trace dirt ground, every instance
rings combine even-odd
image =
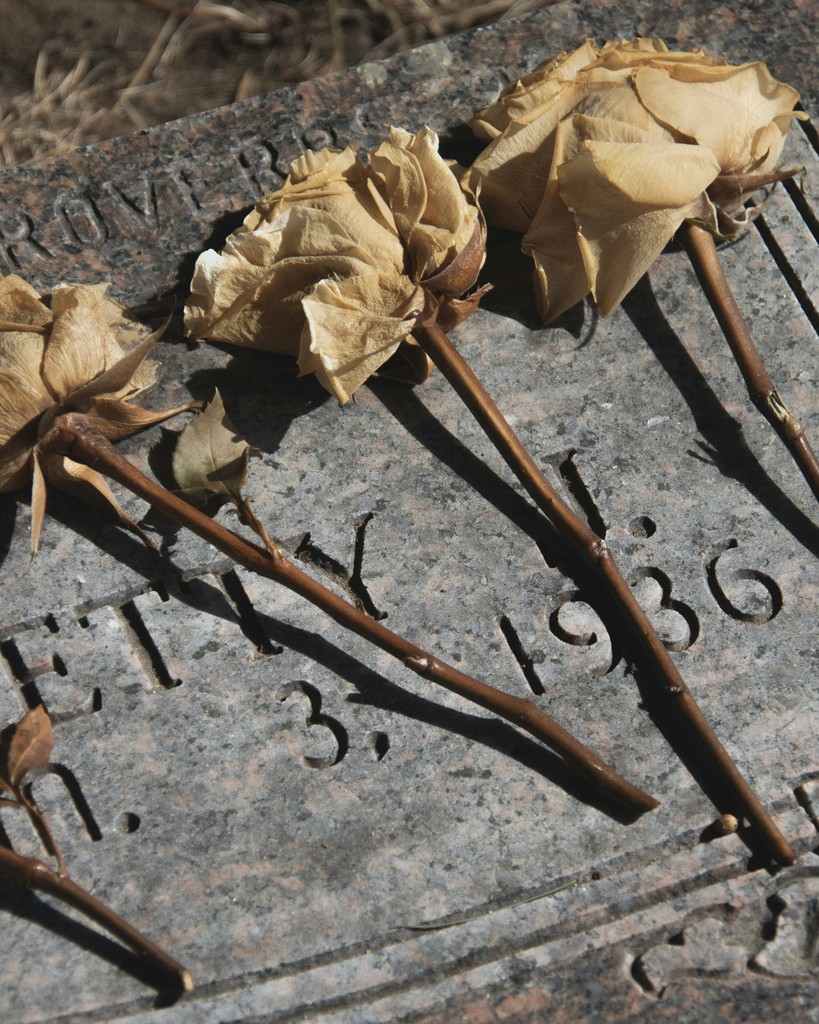
[[[0,24],[7,40],[0,68],[0,166],[17,164],[269,91],[279,86],[328,73],[363,60],[381,58],[431,39],[550,5],[557,0],[309,0],[289,3],[257,0],[0,0]]]

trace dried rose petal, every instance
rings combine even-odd
[[[733,66],[702,53],[670,52],[661,40],[639,40],[596,48],[590,41],[570,55],[563,54],[505,90],[496,102],[471,120],[474,131],[491,142],[470,169],[470,180],[481,185],[481,201],[490,223],[524,232],[523,249],[533,257],[541,315],[548,322],[591,291],[604,316],[615,308],[685,220],[693,220],[720,234],[734,234],[746,220],[736,214],[751,191],[795,172],[775,170],[790,122],[801,115],[793,110],[799,94],[773,78],[761,62]]]
[[[450,305],[451,320],[469,314],[475,305],[459,305],[455,300],[474,284],[484,258],[485,227],[472,192],[463,188],[438,153],[438,139],[429,128],[414,135],[393,128],[390,139],[369,153],[369,166],[352,150],[309,153],[295,162],[283,187],[260,200],[241,228],[229,237],[221,253],[207,251],[197,260],[184,320],[190,336],[294,355],[302,374],[314,372],[325,388],[345,403],[368,377],[382,367],[405,344],[414,344],[410,332],[424,304],[424,289],[430,287]]]
[[[39,455],[36,442],[60,414],[69,410],[84,413],[100,433],[110,440],[118,440],[180,412],[184,407],[154,413],[131,404],[131,400],[153,383],[156,367],[144,359],[162,331],[151,334],[123,317],[121,308],[105,296],[108,286],[60,285],[54,290],[50,309],[35,290],[18,276],[0,277],[0,492],[13,491],[33,478],[32,513],[32,551],[37,548],[45,510],[45,486],[47,482],[110,510],[125,523],[133,527],[103,479],[97,472],[57,454]]]

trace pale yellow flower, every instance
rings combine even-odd
[[[14,491],[33,477],[32,504],[32,551],[36,550],[44,516],[46,482],[110,510],[127,525],[134,526],[118,504],[103,477],[90,468],[55,452],[39,453],[37,443],[62,412],[81,411],[94,428],[112,442],[124,438],[183,410],[147,411],[130,402],[154,382],[156,367],[144,359],[160,333],[148,334],[140,326],[124,318],[121,308],[106,297],[107,283],[94,286],[60,285],[53,292],[50,308],[42,302],[37,292],[18,276],[0,277],[0,492]]]
[[[309,152],[294,163],[282,188],[260,200],[220,253],[207,250],[197,261],[185,314],[186,329],[191,336],[297,356],[301,374],[314,372],[325,388],[344,402],[410,338],[413,325],[424,306],[425,288],[444,299],[440,316],[451,325],[473,310],[479,296],[464,300],[457,298],[473,286],[484,257],[485,228],[473,194],[464,190],[438,153],[438,137],[428,128],[414,135],[392,128],[391,139],[370,152],[368,165],[353,150]]]
[[[503,91],[497,102],[471,119],[474,132],[491,142],[474,163],[469,180],[480,184],[482,205],[490,223],[524,232],[523,249],[533,257],[540,312],[548,322],[591,291],[603,315],[610,314],[687,218],[719,234],[734,234],[746,220],[741,206],[752,191],[795,172],[775,170],[789,126],[799,94],[773,78],[760,62],[734,66],[699,52],[670,52],[661,40],[639,40],[596,48],[590,41],[571,54],[562,54]]]

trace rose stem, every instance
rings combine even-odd
[[[194,984],[191,973],[162,949],[142,934],[108,907],[74,882],[69,876],[59,874],[39,860],[23,856],[5,847],[0,846],[0,875],[30,889],[48,894],[76,909],[103,927],[131,949],[147,959],[163,972],[171,975],[184,992],[192,991]]]
[[[62,853],[48,821],[32,797],[28,796],[22,786],[18,784],[13,791],[19,806],[25,810],[34,828],[40,836],[49,852],[55,859],[57,867],[57,875],[62,876],[68,874]]]
[[[750,398],[774,429],[791,453],[818,501],[819,499],[819,461],[808,440],[803,429],[786,405],[766,369],[723,271],[713,234],[691,223],[687,222],[676,232],[688,255],[700,283],[743,375]]]
[[[595,789],[636,813],[655,809],[659,802],[628,782],[530,701],[509,695],[442,662],[420,647],[393,633],[296,567],[273,544],[266,550],[236,535],[179,497],[145,476],[124,457],[77,412],[58,417],[52,429],[40,442],[41,449],[58,451],[101,471],[165,514],[193,531],[249,571],[274,580],[308,600],[340,624],[401,661],[414,672],[493,712],[539,739],[571,764]]]
[[[669,699],[678,716],[688,725],[747,817],[756,828],[770,853],[781,863],[793,863],[795,855],[707,722],[668,653],[618,569],[605,542],[580,519],[547,480],[474,373],[436,321],[436,311],[428,300],[427,308],[413,330],[413,336],[450,383],[533,499],[596,576],[600,579],[622,613],[641,649],[650,675]]]

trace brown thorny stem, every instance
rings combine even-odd
[[[660,686],[678,716],[691,730],[745,815],[756,829],[771,855],[782,864],[794,863],[795,854],[708,724],[663,644],[618,569],[605,542],[580,519],[547,480],[467,363],[437,323],[435,301],[428,297],[426,309],[413,330],[413,336],[453,387],[535,502],[599,580],[619,608],[640,648],[649,677]]]
[[[420,647],[395,634],[299,569],[265,536],[266,549],[241,538],[143,474],[124,457],[78,413],[68,413],[58,418],[53,428],[40,441],[40,449],[57,451],[101,471],[159,510],[196,533],[247,570],[273,580],[310,601],[337,622],[394,657],[416,673],[493,712],[527,732],[561,755],[598,791],[638,814],[656,808],[659,802],[624,779],[530,701],[507,694],[444,663]]]
[[[781,397],[766,369],[749,331],[729,284],[726,280],[712,233],[692,223],[686,222],[676,233],[687,253],[700,283],[742,373],[751,400],[772,426],[791,453],[818,501],[819,499],[819,461],[802,428]]]
[[[6,877],[27,888],[50,895],[79,911],[100,925],[135,952],[142,956],[162,972],[170,975],[184,992],[191,992],[194,984],[190,972],[167,953],[95,897],[75,883],[67,874],[59,873],[37,859],[26,857],[0,845],[0,877]]]

